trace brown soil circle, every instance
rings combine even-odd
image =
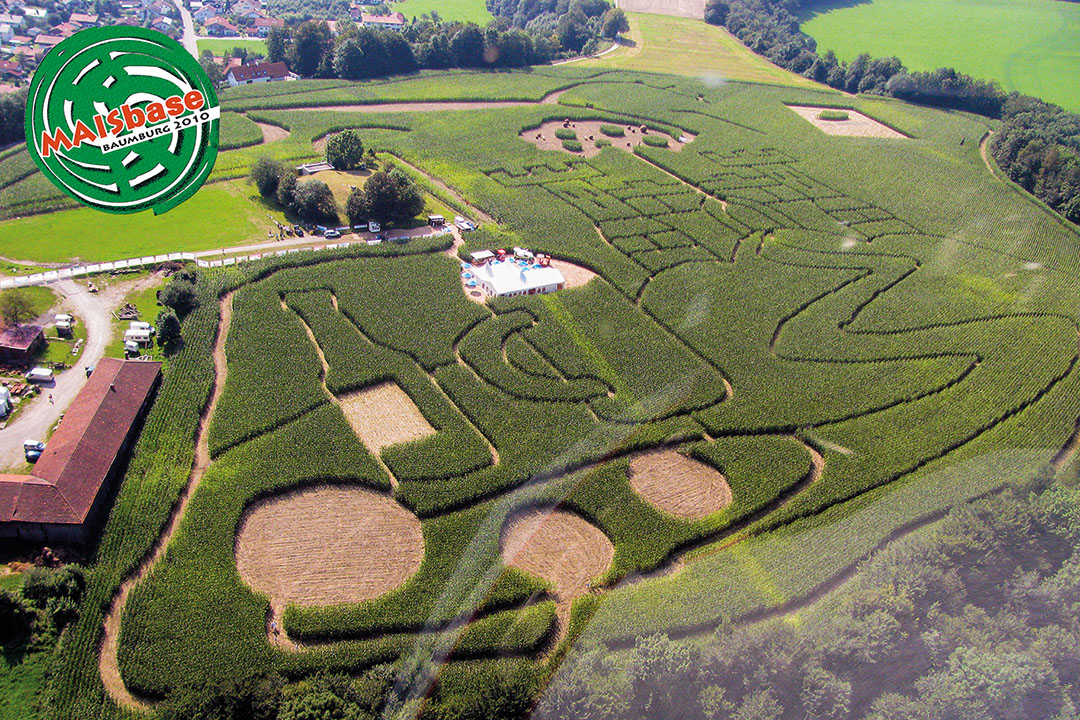
[[[638,454],[631,459],[629,467],[629,480],[634,490],[648,502],[663,511],[681,518],[690,519],[699,519],[723,509],[732,503],[733,496],[730,487],[723,475],[709,465],[688,457],[674,450],[666,449]]]
[[[315,486],[277,495],[254,503],[245,512],[236,537],[235,554],[239,575],[250,587],[269,596],[273,604],[324,605],[359,602],[377,597],[403,584],[419,567],[425,550],[420,520],[389,496],[369,489],[353,486]]]
[[[590,582],[608,569],[614,556],[614,546],[601,530],[576,514],[552,507],[534,507],[512,514],[502,528],[500,540],[501,553],[505,564],[538,576],[552,583],[559,605],[569,606],[572,600],[590,592]]]

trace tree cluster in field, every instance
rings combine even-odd
[[[979,80],[947,68],[923,72],[910,72],[897,57],[873,58],[865,52],[849,63],[839,61],[831,49],[818,55],[815,40],[799,30],[798,11],[815,0],[707,0],[705,21],[723,26],[754,51],[789,70],[846,92],[888,95],[919,104],[967,111],[1004,120],[1003,130],[990,145],[996,161],[1010,178],[1073,222],[1080,223],[1080,116],[1038,99],[1016,93],[1006,94],[995,82]]]
[[[78,616],[78,604],[86,585],[83,569],[77,565],[66,565],[56,569],[34,567],[28,570],[20,589],[0,591],[0,647],[9,650],[19,647],[52,642],[63,628]]]
[[[264,155],[251,166],[250,179],[263,197],[275,200],[284,209],[307,221],[337,223],[339,209],[330,188],[322,180],[312,179],[300,183],[294,169]],[[422,212],[425,204],[423,194],[411,177],[398,168],[389,168],[370,175],[361,187],[354,188],[347,199],[344,210],[352,225],[372,219],[380,223],[399,223],[412,219]],[[345,170],[361,167],[367,159],[374,160],[374,150],[365,150],[357,132],[348,129],[334,135],[327,141],[326,158],[336,169]]]
[[[0,146],[4,146],[12,143],[21,142],[25,139],[24,123],[27,94],[27,90],[23,88],[14,92],[0,94]]]
[[[1010,178],[1073,222],[1080,224],[1080,116],[1034,98],[1013,93],[1005,101],[1002,126],[990,143],[992,155],[998,164]]]
[[[377,665],[355,678],[341,674],[323,673],[288,684],[278,674],[208,687],[200,683],[178,690],[162,705],[161,720],[238,720],[373,720],[384,717],[420,718],[424,720],[520,720],[526,717],[538,685],[537,672],[521,664],[483,663],[451,684],[441,680],[437,669],[429,664],[407,669],[399,666]],[[426,698],[422,691],[434,687],[431,696]]]
[[[586,717],[598,720],[651,717],[689,720],[811,718],[834,720],[884,720],[1074,718],[1080,703],[1080,622],[1074,610],[1080,599],[1080,491],[1058,485],[1039,494],[1010,493],[953,510],[937,529],[891,544],[866,563],[828,608],[812,609],[798,624],[779,619],[740,628],[725,620],[705,642],[676,642],[661,634],[640,638],[625,660],[595,647],[565,664],[533,714],[540,720]]]
[[[522,29],[537,38],[548,38],[560,48],[571,53],[583,52],[588,55],[595,51],[601,38],[613,39],[630,28],[623,9],[615,8],[605,0],[487,0],[487,9],[498,18],[508,20],[514,27]]]

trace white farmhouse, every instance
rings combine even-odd
[[[475,268],[473,274],[479,285],[490,296],[510,296],[529,295],[553,292],[565,288],[565,279],[561,272],[554,267],[529,262],[506,259],[507,260],[493,260]]]

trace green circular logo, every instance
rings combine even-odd
[[[25,127],[28,150],[39,168],[61,190],[84,205],[109,213],[131,213],[153,208],[156,215],[173,208],[196,192],[213,168],[217,153],[220,110],[215,90],[198,62],[178,42],[159,32],[138,27],[114,26],[81,30],[52,48],[36,71],[28,93]]]

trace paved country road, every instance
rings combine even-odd
[[[191,13],[183,6],[183,0],[173,0],[182,18],[183,34],[181,40],[181,44],[197,59],[199,55],[197,47],[196,37]]]
[[[135,280],[115,282],[98,294],[89,293],[84,283],[66,279],[52,286],[64,298],[62,305],[69,312],[75,315],[77,322],[83,323],[87,331],[87,340],[73,367],[57,375],[54,385],[43,385],[41,394],[22,410],[12,423],[0,431],[0,469],[21,465],[24,461],[23,442],[28,439],[44,440],[86,381],[86,368],[96,364],[103,356],[113,333],[112,312],[117,309],[129,293],[147,288],[162,280],[157,274]],[[54,398],[51,404],[48,399],[50,392]]]

